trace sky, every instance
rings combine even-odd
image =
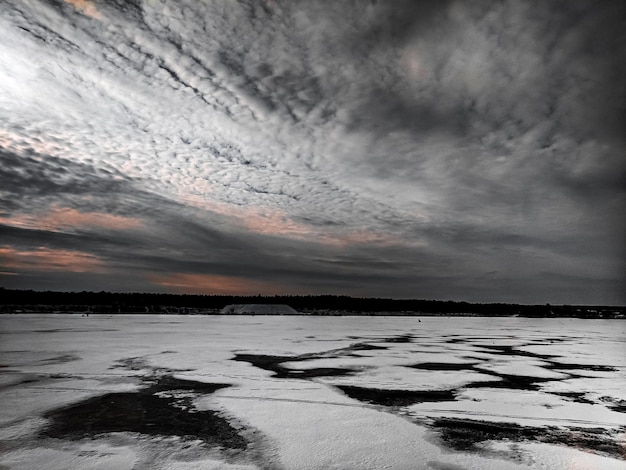
[[[42,290],[267,295],[337,294],[355,296],[544,304],[626,304],[626,5],[622,1],[270,0],[3,0],[0,9],[0,287]]]

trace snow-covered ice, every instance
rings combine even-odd
[[[400,469],[626,469],[624,438],[626,427],[626,322],[614,320],[491,318],[398,317],[226,316],[81,315],[3,315],[0,322],[0,466],[11,469],[48,468],[130,469],[135,468],[178,469]],[[54,420],[56,410],[107,394],[123,397],[143,393],[164,376],[183,380],[154,391],[154,399],[169,401],[183,413],[212,413],[226,420],[249,443],[242,449],[206,442],[196,436],[166,435],[124,431],[52,437],[43,432]],[[602,439],[606,447],[588,448],[581,444],[537,439],[483,439],[464,449],[447,439],[435,423],[441,418],[487,423],[512,423],[530,429],[585,429]],[[358,395],[358,391],[372,389],[379,394],[402,392],[402,401],[390,403]],[[223,384],[210,393],[185,385],[195,383]],[[356,387],[357,392],[347,393],[340,387]]]

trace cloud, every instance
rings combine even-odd
[[[150,275],[149,277],[152,282],[167,289],[171,292],[189,294],[204,294],[209,290],[216,295],[255,295],[259,294],[268,295],[274,295],[285,293],[284,286],[271,284],[271,283],[251,280],[235,277],[200,274],[172,273],[167,275]]]
[[[88,0],[64,0],[68,3],[75,7],[79,11],[84,14],[88,16],[96,19],[100,19],[101,15],[93,2]]]
[[[50,210],[46,214],[36,216],[32,215],[13,216],[10,218],[4,218],[0,217],[0,223],[25,228],[54,231],[79,229],[83,228],[92,229],[119,230],[136,229],[142,226],[141,220],[106,213],[90,212],[82,212],[69,208],[61,208],[57,207]]]
[[[0,49],[0,220],[14,250],[73,250],[92,254],[138,289],[196,288],[205,279],[229,279],[243,290],[265,280],[286,290],[451,298],[497,299],[503,291],[510,299],[519,284],[519,300],[546,299],[550,290],[537,287],[536,279],[544,279],[566,302],[568,281],[572,298],[582,298],[578,278],[611,285],[623,275],[623,213],[626,208],[624,114],[623,6],[618,2],[541,3],[521,2],[349,2],[45,1],[3,3],[0,27],[5,32]],[[607,287],[595,300],[622,302],[624,295]],[[92,279],[118,286],[109,275],[97,272]],[[27,282],[47,282],[43,277],[31,276]],[[496,272],[486,283],[483,274]]]
[[[102,261],[94,255],[85,252],[66,250],[54,250],[42,247],[28,251],[20,251],[7,247],[0,247],[0,256],[4,269],[18,271],[49,271],[78,272],[82,273],[87,272],[97,272],[102,271],[105,267]]]

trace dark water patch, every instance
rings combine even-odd
[[[478,363],[455,363],[433,362],[425,362],[407,366],[408,367],[421,370],[440,371],[475,371],[474,367]]]
[[[347,352],[361,351],[378,350],[385,350],[389,349],[388,347],[369,343],[357,343],[343,349]]]
[[[574,402],[578,403],[587,404],[595,404],[597,403],[589,399],[585,398],[586,392],[549,392],[552,394],[558,396],[567,398]]]
[[[80,380],[82,377],[76,377],[71,374],[63,373],[45,374],[37,373],[39,374],[30,373],[12,369],[10,370],[3,371],[2,377],[3,379],[0,383],[0,391],[6,389],[19,386],[35,384],[38,385],[44,384],[56,380],[65,380],[69,379]]]
[[[228,384],[205,383],[179,379],[170,376],[166,376],[154,380],[150,386],[136,392],[109,393],[101,396],[91,398],[75,404],[48,412],[43,416],[50,420],[50,424],[39,433],[41,437],[80,439],[106,433],[131,432],[152,436],[179,436],[184,438],[199,439],[209,444],[231,449],[245,449],[248,443],[229,422],[212,411],[199,411],[194,408],[192,402],[199,394],[208,394],[229,386]]]
[[[486,375],[490,375],[498,378],[498,380],[488,381],[479,381],[471,382],[463,386],[465,388],[502,388],[514,390],[532,391],[536,391],[540,390],[542,384],[548,382],[565,380],[570,377],[558,378],[553,378],[507,374],[494,371],[477,366],[473,366],[472,370]]]
[[[346,336],[347,339],[354,340],[361,340],[358,344],[370,344],[373,342],[378,343],[382,342],[395,343],[407,343],[411,342],[414,337],[410,334],[406,334],[402,335],[388,337],[370,336]],[[384,347],[385,349],[388,347]]]
[[[480,363],[484,363],[489,361],[489,359],[485,359],[484,357],[480,357],[471,355],[464,355],[462,356],[458,356],[464,359],[465,359],[473,361],[479,361]]]
[[[115,361],[115,364],[111,365],[108,369],[124,369],[134,371],[149,369],[150,367],[147,363],[145,358],[139,357],[129,357],[127,358],[123,358]]]
[[[499,341],[503,340],[512,341],[517,341],[520,337],[517,335],[506,335],[502,334],[500,335],[486,336],[470,335],[464,336],[470,341]]]
[[[383,338],[377,341],[379,341],[389,343],[408,343],[412,342],[413,336],[410,334],[404,334],[406,335],[395,336],[387,338]]]
[[[105,332],[111,332],[120,331],[117,329],[107,329],[93,328],[87,329],[83,328],[79,329],[73,328],[57,328],[55,329],[47,329],[33,330],[34,333],[82,333]],[[26,331],[22,333],[28,334],[30,332]]]
[[[308,368],[297,369],[286,367],[282,364],[287,362],[294,363],[318,359],[325,359],[355,356],[355,352],[361,351],[378,350],[382,350],[389,349],[385,346],[381,346],[365,342],[359,342],[343,348],[311,353],[289,356],[250,354],[236,354],[233,360],[250,363],[256,367],[273,372],[273,377],[291,379],[296,378],[298,379],[320,377],[332,377],[352,375],[357,372],[355,369],[342,367]]]
[[[615,372],[618,370],[615,368],[610,366],[602,365],[577,364],[571,363],[565,363],[550,361],[547,365],[541,366],[546,369],[561,371],[578,370],[600,372]]]
[[[281,363],[288,362],[296,362],[311,359],[298,356],[281,356],[269,355],[247,354],[236,354],[233,360],[243,362],[247,362],[258,368],[269,371],[274,373],[273,377],[291,379],[301,379],[319,377],[345,376],[355,374],[354,369],[342,368],[323,368],[301,369],[295,369],[284,367]]]
[[[66,363],[81,360],[81,357],[73,354],[65,354],[56,356],[38,361],[39,364],[46,365],[54,365]]]
[[[156,378],[146,380],[151,385],[143,391],[150,394],[171,390],[196,392],[202,394],[210,394],[220,389],[229,387],[229,384],[213,383],[201,382],[190,380],[177,378],[170,375],[167,375]]]
[[[541,427],[523,426],[515,423],[491,422],[465,419],[445,418],[437,418],[432,421],[431,425],[438,433],[443,442],[450,448],[461,451],[483,451],[479,444],[491,440],[509,440],[515,442],[530,441],[564,445],[588,452],[598,453],[621,459],[626,458],[626,450],[611,431],[601,428],[586,428],[572,427],[568,428],[547,426]]]
[[[618,399],[608,396],[603,396],[598,400],[606,406],[613,411],[622,413],[626,413],[626,400]]]
[[[46,377],[42,375],[37,374],[25,373],[16,371],[14,372],[3,375],[4,380],[0,385],[0,391],[21,385],[42,382]]]
[[[512,356],[530,357],[543,360],[550,359],[555,357],[555,355],[551,355],[535,353],[518,349],[514,346],[506,345],[473,345],[476,347],[486,349],[493,353]],[[517,346],[522,347],[528,344]]]
[[[368,388],[355,386],[337,385],[338,388],[351,398],[364,402],[378,405],[391,406],[407,406],[419,403],[428,402],[456,401],[456,391],[452,390],[428,390],[424,391],[402,390],[384,389]]]
[[[561,343],[572,340],[570,339],[572,338],[558,337],[555,337],[551,338],[545,338],[533,340],[536,344],[551,343]]]
[[[469,342],[467,338],[450,338],[445,340],[445,343],[453,344]]]
[[[130,357],[128,358],[123,358],[116,361],[109,369],[113,370],[118,369],[123,369],[133,371],[139,371],[150,370],[152,374],[161,376],[173,374],[179,372],[188,372],[196,370],[192,368],[180,368],[178,369],[154,366],[148,363],[148,360],[144,357]],[[160,354],[170,353],[174,353],[174,351],[165,351]]]
[[[386,350],[390,347],[363,342],[351,344],[347,347],[312,353],[307,353],[292,357],[294,361],[301,361],[313,359],[328,358],[339,358],[343,356],[349,356],[354,355],[355,352],[363,351]]]
[[[488,381],[481,381],[471,382],[463,386],[465,388],[501,388],[514,390],[531,391],[539,391],[542,383],[558,380],[562,380],[563,379],[544,378],[529,376],[521,376],[506,374],[494,373],[494,372],[481,369],[474,369],[478,372],[498,377],[500,380]]]
[[[353,375],[355,372],[354,370],[346,368],[314,368],[312,369],[295,369],[289,370],[284,378],[303,378],[326,377],[336,377]],[[278,376],[276,377],[283,378]]]
[[[373,350],[385,350],[389,347],[372,344],[365,342],[358,342],[350,345],[346,347],[323,351],[310,353],[306,353],[294,356],[289,356],[289,361],[293,362],[304,361],[313,359],[328,358],[339,358],[343,356],[350,355],[355,352]]]

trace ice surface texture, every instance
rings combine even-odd
[[[364,468],[427,469],[464,468],[498,469],[505,468],[626,468],[624,445],[626,391],[624,342],[626,321],[502,318],[412,318],[408,317],[190,316],[148,316],[12,315],[0,317],[0,443],[3,449],[0,464],[12,469],[41,468],[222,468],[235,469]]]

